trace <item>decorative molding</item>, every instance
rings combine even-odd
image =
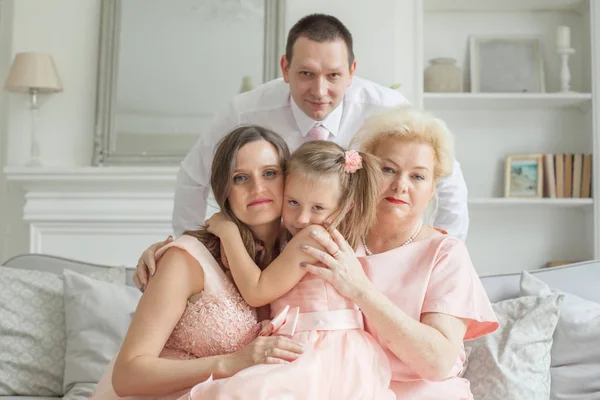
[[[177,167],[104,167],[40,168],[8,167],[3,170],[8,182],[23,188],[25,201],[22,218],[29,228],[29,251],[77,259],[85,261],[115,265],[132,265],[146,247],[150,244],[165,238],[171,233],[171,221]]]
[[[110,190],[133,192],[162,191],[174,192],[178,167],[164,166],[149,167],[133,166],[87,167],[11,167],[4,168],[4,173],[8,182],[17,184],[28,192],[38,191],[60,193],[65,192],[79,192],[99,190],[103,191]]]

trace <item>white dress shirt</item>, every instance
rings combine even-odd
[[[210,174],[215,147],[218,141],[237,126],[245,124],[259,125],[278,133],[285,140],[292,151],[311,138],[306,136],[316,122],[301,111],[290,96],[289,85],[280,78],[261,85],[253,90],[236,96],[230,103],[227,109],[217,115],[209,131],[201,136],[182,162],[178,175],[173,214],[173,231],[178,237],[184,230],[192,230],[204,224],[205,218],[217,210],[217,206],[213,199],[208,201],[209,209],[207,213],[207,200],[209,196]],[[408,105],[408,101],[398,92],[355,76],[340,105],[322,121],[317,121],[331,133],[328,139],[346,147],[363,122],[365,118],[372,114],[394,106]],[[440,180],[437,185],[439,204],[433,224],[464,240],[468,229],[467,189],[459,163],[455,161],[452,176]]]

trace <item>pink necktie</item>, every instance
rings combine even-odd
[[[326,128],[319,124],[316,124],[308,133],[308,134],[312,139],[317,140],[326,140],[329,136],[330,133]]]

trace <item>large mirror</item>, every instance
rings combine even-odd
[[[277,77],[279,73],[279,58],[284,50],[284,0],[102,0],[102,6],[97,105],[93,165],[139,164],[175,164],[180,162],[200,135],[206,132],[216,112],[223,109],[229,100],[238,93],[263,82]]]

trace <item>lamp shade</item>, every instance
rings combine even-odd
[[[48,93],[53,92],[59,92],[63,90],[62,84],[58,75],[54,61],[51,55],[40,53],[27,52],[16,54],[7,78],[4,85],[5,89],[12,92],[28,92],[31,90]]]

